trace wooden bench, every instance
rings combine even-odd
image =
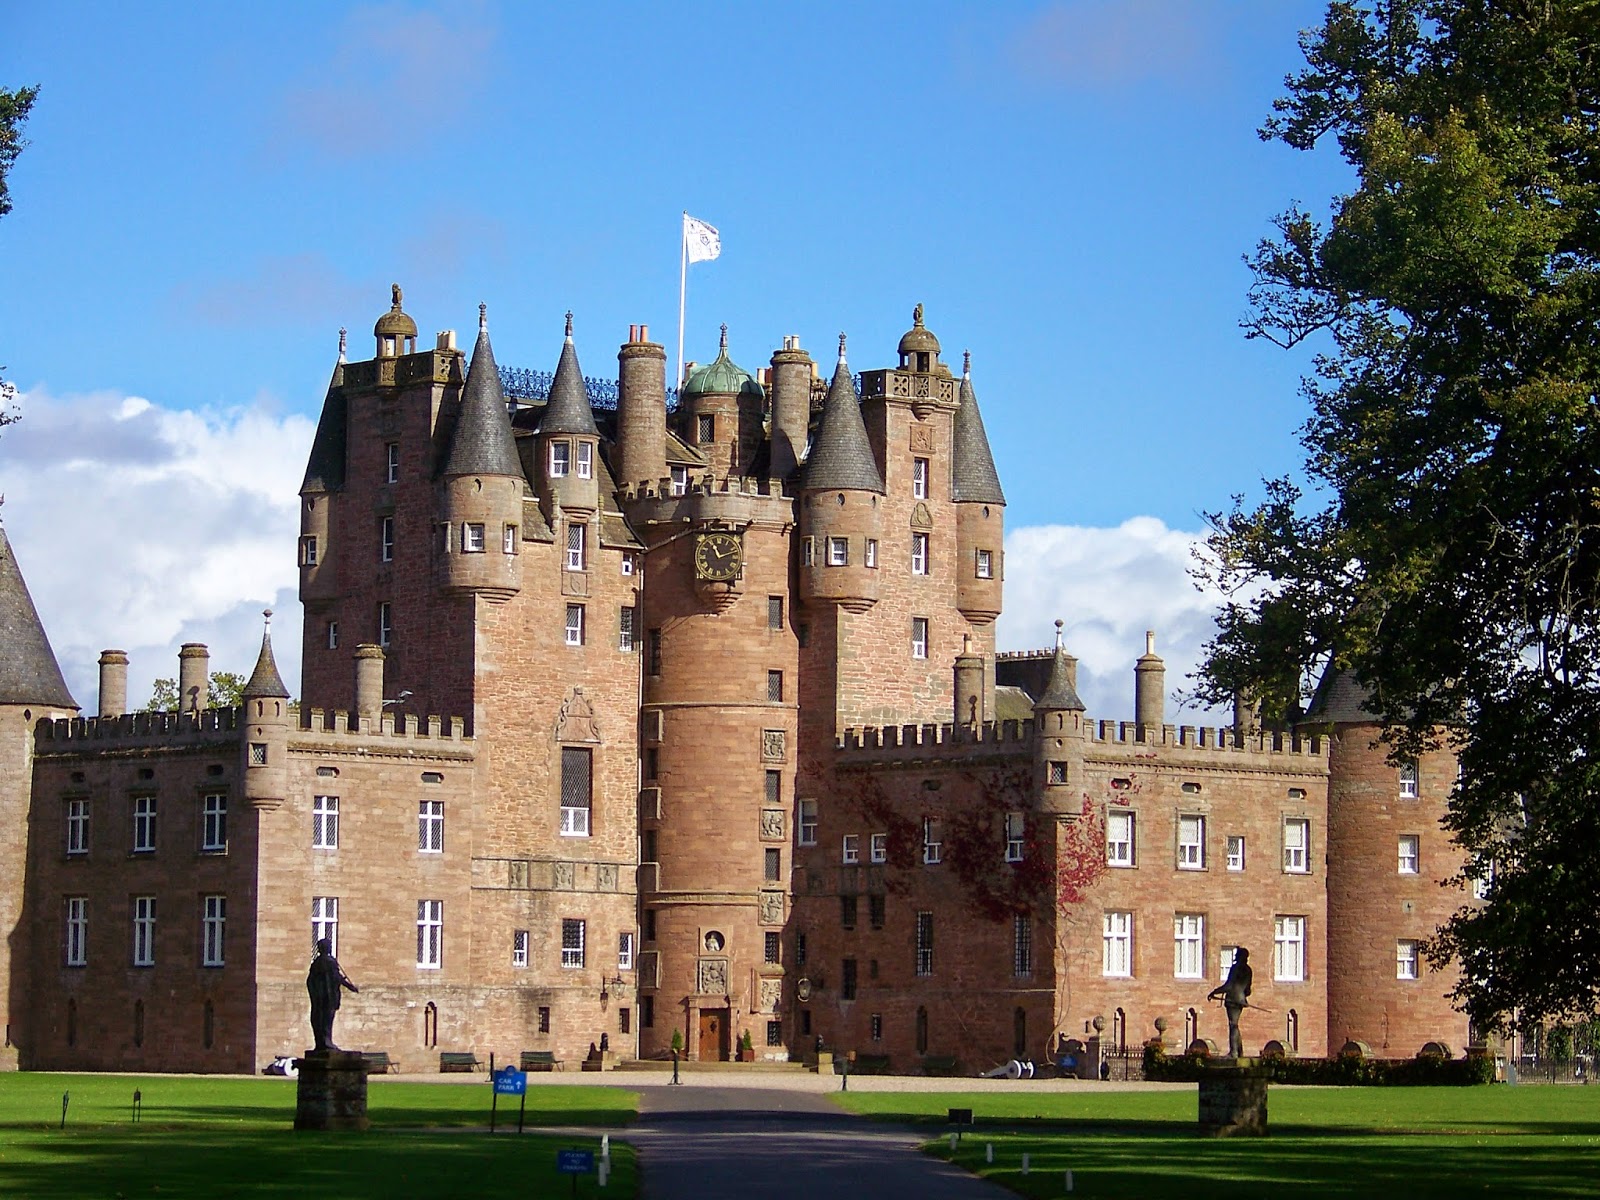
[[[562,1061],[555,1058],[553,1051],[543,1050],[521,1051],[520,1060],[520,1069],[525,1072],[552,1072],[559,1069],[563,1069],[564,1065]]]
[[[891,1060],[889,1055],[858,1054],[850,1066],[851,1074],[872,1075],[886,1075],[890,1073]]]
[[[440,1052],[440,1073],[461,1072],[471,1072],[482,1069],[483,1063],[471,1052]]]
[[[922,1059],[922,1073],[927,1076],[955,1076],[958,1072],[958,1062],[954,1056],[942,1056],[928,1055]]]
[[[398,1073],[398,1065],[387,1052],[379,1051],[362,1051],[365,1069],[368,1074],[379,1073]]]

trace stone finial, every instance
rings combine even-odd
[[[571,310],[568,310],[565,315],[565,338],[567,342],[573,341],[573,314]]]
[[[1146,643],[1145,648],[1145,653],[1152,656],[1155,652],[1155,634],[1153,630],[1147,630],[1145,636]]]
[[[838,362],[842,364],[846,363],[846,345],[847,337],[845,333],[841,332],[838,337],[839,345]]]
[[[1064,627],[1064,621],[1058,618],[1054,623],[1056,632],[1055,637],[1055,646],[1057,650],[1063,648],[1064,642],[1064,637],[1063,633]]]
[[[726,353],[728,342],[728,327],[726,323],[722,323],[720,327],[720,340],[719,347],[722,352]]]
[[[970,350],[964,350],[963,355],[963,378],[970,379],[971,373],[971,354]]]
[[[920,302],[915,305],[913,313],[913,323],[915,328],[920,328],[924,327],[924,306]]]
[[[269,608],[263,610],[264,626],[264,632],[270,633],[270,627],[273,614],[273,610]]]
[[[403,293],[401,286],[397,283],[391,284],[392,296],[392,308],[397,311],[402,308]]]
[[[347,349],[347,330],[344,326],[339,329],[338,346],[338,361],[343,364],[346,361]]]
[[[479,307],[479,324],[480,332],[484,332],[487,330],[486,303],[480,302]]]

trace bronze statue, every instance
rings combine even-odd
[[[314,1045],[312,1052],[322,1054],[339,1049],[332,1041],[331,1035],[334,1017],[340,1005],[342,987],[358,994],[360,989],[346,977],[333,954],[330,939],[322,938],[316,944],[317,954],[311,964],[307,977]]]
[[[1223,984],[1209,993],[1208,999],[1222,998],[1227,1015],[1229,1028],[1229,1055],[1235,1059],[1244,1057],[1243,1043],[1239,1027],[1239,1018],[1244,1008],[1248,1007],[1248,998],[1251,994],[1253,973],[1248,963],[1249,955],[1247,949],[1241,947],[1236,950],[1227,978]]]

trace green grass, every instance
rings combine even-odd
[[[0,1073],[0,1196],[89,1198],[334,1196],[342,1200],[405,1196],[482,1196],[494,1182],[514,1182],[517,1195],[571,1196],[570,1178],[555,1173],[555,1153],[560,1148],[598,1149],[598,1139],[554,1136],[487,1136],[490,1088],[371,1080],[369,1091],[370,1133],[293,1132],[295,1081],[279,1079]],[[634,1116],[637,1096],[620,1088],[529,1086],[527,1120],[530,1125],[621,1126]],[[598,1194],[593,1176],[580,1178],[578,1195],[627,1199],[636,1193],[636,1163],[630,1147],[613,1141],[611,1183]],[[515,1131],[516,1100],[501,1097],[500,1128]],[[131,1123],[131,1100],[136,1087],[142,1094],[143,1120]],[[60,1128],[62,1092],[70,1094],[65,1130]]]
[[[1269,1098],[1268,1138],[1213,1140],[1196,1134],[1197,1091],[1192,1087],[1154,1092],[1031,1092],[1021,1087],[1005,1093],[854,1093],[837,1098],[850,1110],[886,1119],[943,1125],[950,1107],[971,1107],[978,1124],[964,1135],[954,1156],[943,1138],[930,1144],[930,1151],[1029,1197],[1060,1197],[1067,1167],[1074,1171],[1075,1196],[1161,1198],[1344,1196],[1458,1197],[1594,1196],[1600,1189],[1600,1088],[1272,1088]],[[1031,1175],[1019,1173],[1022,1154],[1030,1155]],[[994,1143],[995,1163],[985,1162],[985,1143]]]

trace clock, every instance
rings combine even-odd
[[[742,544],[737,536],[729,532],[714,531],[699,534],[695,545],[694,560],[696,577],[702,581],[731,582],[737,578],[742,564]]]

